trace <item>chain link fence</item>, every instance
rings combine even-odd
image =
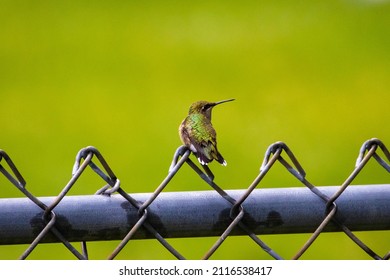
[[[6,214],[0,214],[0,233],[3,237],[1,244],[25,244],[27,239],[29,244],[19,259],[26,259],[38,244],[48,242],[61,242],[78,259],[88,259],[87,240],[121,240],[112,252],[107,259],[114,259],[125,247],[131,247],[130,239],[155,238],[177,259],[186,259],[168,241],[170,236],[159,221],[162,217],[164,207],[153,207],[159,197],[163,197],[165,188],[186,163],[214,191],[196,195],[192,193],[191,200],[201,201],[201,194],[209,196],[206,203],[214,207],[213,203],[218,204],[218,219],[210,221],[211,224],[219,222],[218,239],[204,255],[202,259],[209,259],[230,235],[248,235],[256,245],[275,259],[282,259],[286,258],[299,259],[314,242],[319,235],[326,231],[342,231],[358,246],[374,259],[390,259],[390,251],[381,256],[370,248],[352,232],[353,227],[347,224],[345,215],[351,212],[341,210],[339,205],[348,187],[352,188],[352,183],[370,159],[373,159],[388,172],[390,172],[390,152],[379,139],[371,139],[362,144],[354,169],[341,186],[332,189],[332,194],[306,180],[306,172],[288,146],[282,142],[276,142],[267,149],[258,175],[247,188],[236,192],[226,191],[215,182],[213,173],[207,165],[199,166],[190,159],[191,152],[184,146],[179,147],[175,153],[168,174],[152,194],[141,196],[127,193],[122,187],[121,183],[101,153],[95,147],[88,147],[78,151],[71,178],[57,197],[40,199],[26,189],[26,182],[9,155],[0,149],[0,170],[7,180],[25,195],[26,200],[0,200],[0,209],[19,209],[24,212],[25,224],[11,223]],[[305,193],[302,197],[310,195],[310,199],[316,198],[314,204],[300,210],[310,213],[317,209],[321,218],[312,231],[310,237],[294,256],[282,256],[261,240],[261,222],[257,221],[251,223],[249,217],[257,216],[248,210],[251,203],[258,203],[264,193],[258,191],[259,185],[270,170],[278,161],[289,173],[305,186]],[[113,198],[114,194],[120,197],[121,210],[128,219],[123,228],[113,235],[97,235],[93,237],[93,229],[86,229],[84,233],[76,236],[70,227],[63,224],[72,220],[71,213],[82,216],[84,203],[92,203],[94,214],[100,216],[102,224],[116,218],[102,213],[107,205],[107,198]],[[362,230],[390,230],[389,187],[385,185],[377,189],[377,196],[383,198],[381,202],[369,201],[370,204],[376,204],[375,211],[371,211],[366,218],[373,221],[371,226]],[[73,198],[67,194],[87,168],[91,168],[106,184],[92,196],[86,196],[81,204],[79,198]],[[174,196],[168,205],[172,211],[170,219],[175,219],[174,227],[186,222],[185,217],[178,215]],[[174,237],[209,236],[211,232],[197,232],[198,228],[193,226],[192,232],[184,234],[180,231]],[[274,234],[282,227],[276,211],[269,218]],[[196,215],[193,222],[201,224],[208,210]],[[81,252],[70,243],[77,240],[82,242]],[[29,229],[31,234],[24,238],[19,237],[15,232],[23,233]],[[70,208],[74,212],[69,212],[60,211],[61,206]],[[279,192],[274,191],[281,201],[287,198]],[[349,195],[348,200],[354,200],[355,196]],[[72,203],[66,203],[67,199],[73,199]],[[364,194],[360,194],[359,199],[364,199]],[[288,209],[289,200],[284,201]],[[376,225],[377,218],[382,222]],[[302,221],[307,217],[299,217]],[[126,232],[122,233],[124,227]]]

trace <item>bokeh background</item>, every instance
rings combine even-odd
[[[0,1],[0,96],[1,112],[0,147],[10,155],[25,178],[30,191],[37,196],[56,196],[70,179],[74,158],[79,149],[92,144],[99,149],[121,181],[123,188],[130,193],[152,192],[166,175],[174,151],[180,144],[177,129],[192,102],[203,99],[213,101],[234,97],[236,101],[216,107],[213,114],[213,122],[218,132],[219,149],[228,162],[228,166],[212,165],[218,184],[226,189],[246,188],[256,176],[265,151],[270,144],[280,140],[286,142],[306,169],[309,181],[319,186],[342,184],[353,169],[360,146],[366,140],[376,136],[390,146],[390,132],[388,128],[390,75],[390,2],[377,0],[329,1],[166,1]],[[344,234],[327,233],[321,235],[301,259],[367,259],[367,255]],[[229,237],[212,258],[217,259],[270,259],[249,237]],[[155,240],[132,240],[118,259],[174,259],[171,255]],[[283,257],[290,258],[311,235],[295,234],[279,236],[262,236],[263,240]],[[169,239],[171,244],[187,258],[199,260],[217,239],[211,238]],[[165,191],[204,190],[211,189],[185,166]],[[31,255],[31,259],[74,259],[62,244],[40,244]],[[383,256],[390,248],[389,232],[356,232],[357,236]],[[281,167],[276,166],[261,185],[266,188],[302,186]],[[370,162],[353,184],[388,183],[388,174],[374,162]],[[71,195],[92,194],[104,183],[91,172],[87,172],[71,191]],[[117,246],[117,241],[89,243],[89,254],[92,259],[104,259]],[[15,259],[26,249],[26,245],[0,247],[0,259]],[[1,198],[23,196],[0,176]]]

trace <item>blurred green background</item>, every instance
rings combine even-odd
[[[219,148],[229,166],[211,165],[219,185],[226,189],[246,188],[256,176],[265,151],[270,144],[279,140],[287,143],[307,171],[309,181],[316,185],[340,185],[352,171],[361,144],[369,138],[377,137],[390,146],[390,132],[388,127],[390,56],[390,1],[340,1],[16,1],[0,1],[0,77],[1,125],[0,147],[10,155],[26,180],[28,189],[37,196],[57,196],[70,178],[74,158],[79,149],[92,144],[99,149],[121,181],[123,189],[131,193],[152,192],[166,175],[174,151],[180,144],[177,129],[192,102],[203,99],[211,101],[236,98],[234,102],[216,107],[213,114],[213,122],[218,134]],[[301,259],[367,259],[367,255],[344,234],[327,233],[321,235]],[[212,258],[217,259],[270,259],[249,237],[229,237]],[[136,240],[129,243],[118,259],[174,259],[156,240]],[[285,258],[293,256],[311,235],[261,236],[268,245]],[[168,240],[186,258],[200,259],[217,237]],[[205,190],[211,189],[185,166],[165,191]],[[30,259],[74,259],[62,244],[42,244],[31,254]],[[278,165],[269,173],[261,187],[293,187],[302,185]],[[382,256],[390,249],[389,232],[356,232],[358,236]],[[372,160],[353,184],[388,183],[388,174]],[[87,172],[71,191],[70,195],[93,194],[104,183],[91,172]],[[89,252],[92,259],[107,258],[119,241],[89,243]],[[0,259],[15,259],[26,249],[26,245],[0,247]],[[19,197],[23,196],[1,176],[1,197]]]

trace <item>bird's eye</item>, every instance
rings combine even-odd
[[[208,110],[211,106],[208,104],[207,104],[202,107],[202,111],[204,111]]]

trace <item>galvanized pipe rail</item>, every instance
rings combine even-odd
[[[160,194],[148,208],[148,222],[165,238],[219,236],[232,221],[230,216],[231,204],[214,191],[197,191],[195,192],[165,192]],[[326,215],[326,205],[321,199],[306,188],[298,187],[292,188],[256,189],[243,204],[245,214],[242,221],[254,234],[312,233],[323,220]],[[120,195],[85,195],[83,196],[66,196],[56,207],[56,227],[69,242],[78,241],[121,240],[140,218],[139,211]],[[350,186],[337,200],[338,210],[335,217],[352,231],[390,230],[390,185],[368,185],[364,186]],[[0,199],[0,244],[24,244],[31,243],[44,227],[42,220],[44,211],[27,198],[11,198],[9,199]],[[133,239],[155,238],[147,230],[141,228],[133,235]],[[319,191],[331,197],[340,187],[318,187]],[[152,194],[130,194],[136,201],[145,202]],[[243,195],[244,190],[225,191],[236,200]],[[322,231],[340,231],[340,227],[330,222]],[[49,232],[41,242],[59,242],[56,237]],[[49,206],[55,197],[44,197],[38,199]],[[229,235],[246,235],[244,231],[237,227]]]

